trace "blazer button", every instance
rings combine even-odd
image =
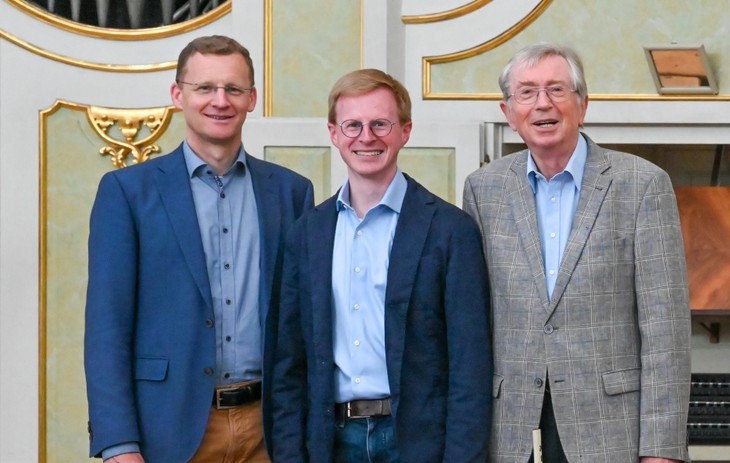
[[[542,387],[543,384],[543,380],[540,378],[535,378],[534,382],[535,386],[539,388]]]
[[[550,324],[546,324],[543,329],[544,333],[550,335],[548,334],[552,334],[554,330],[554,327]]]
[[[214,326],[214,324],[213,320],[209,319],[208,318],[205,322],[206,327],[210,327],[209,328]]]
[[[204,374],[207,376],[212,376],[213,374],[213,369],[211,368],[205,368],[204,370]]]

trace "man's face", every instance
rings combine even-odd
[[[385,183],[389,183],[397,169],[397,158],[399,151],[408,141],[412,126],[411,121],[404,124],[399,123],[397,104],[395,97],[390,89],[380,88],[365,94],[340,96],[336,104],[337,124],[341,124],[346,121],[355,121],[362,124],[362,131],[354,138],[347,137],[338,125],[330,123],[328,125],[332,142],[339,150],[342,157],[348,168],[349,177],[356,176]],[[377,120],[386,120],[394,124],[387,135],[377,135],[371,130],[370,123]]]
[[[188,60],[181,80],[188,83],[174,83],[171,88],[171,97],[175,107],[182,110],[187,126],[187,139],[193,149],[199,152],[204,151],[211,146],[223,146],[232,150],[237,150],[241,142],[241,130],[248,112],[253,111],[257,97],[255,88],[241,93],[227,91],[224,87],[242,89],[251,87],[249,69],[245,59],[240,54],[222,55],[211,55],[195,53]],[[221,87],[216,90],[210,87]]]
[[[531,104],[521,104],[512,97],[507,103],[502,102],[500,106],[511,128],[519,134],[533,154],[540,156],[561,156],[571,154],[576,144],[580,126],[583,122],[588,103],[587,97],[581,102],[576,93],[570,92],[564,101],[552,101],[544,91],[540,91],[537,100]],[[569,90],[573,90],[570,75],[570,69],[566,60],[559,56],[546,56],[533,67],[519,66],[513,70],[510,85],[510,93],[518,92],[526,87],[536,87],[543,88],[547,86],[559,85]]]

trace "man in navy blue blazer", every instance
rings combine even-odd
[[[260,400],[267,394],[275,332],[268,318],[269,307],[279,304],[284,237],[294,221],[313,205],[312,182],[291,171],[250,156],[243,148],[241,130],[248,112],[253,111],[257,99],[250,53],[234,40],[220,35],[195,39],[180,53],[175,84],[170,87],[173,104],[184,113],[187,139],[171,154],[103,175],[91,215],[89,245],[89,275],[86,310],[85,363],[89,409],[90,456],[101,456],[108,462],[269,462],[264,442]]]
[[[287,238],[272,391],[273,437],[273,460],[277,463],[300,462],[418,462],[486,462],[491,415],[492,360],[488,326],[488,298],[487,277],[479,232],[475,222],[461,210],[433,195],[397,167],[398,152],[408,140],[412,129],[410,99],[404,86],[380,70],[364,69],[342,76],[330,93],[328,131],[348,168],[348,179],[338,193],[299,220]]]

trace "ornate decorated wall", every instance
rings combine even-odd
[[[174,147],[184,135],[180,115],[170,110],[169,92],[178,51],[195,36],[216,33],[233,36],[252,51],[261,100],[244,127],[244,144],[252,154],[291,167],[313,180],[317,202],[334,193],[346,176],[344,165],[330,143],[326,127],[326,97],[333,82],[345,72],[365,66],[387,70],[406,84],[413,98],[414,132],[400,159],[401,167],[448,201],[460,205],[463,179],[486,159],[498,157],[521,141],[507,128],[498,106],[497,77],[508,56],[524,44],[543,39],[573,44],[584,56],[591,98],[585,130],[599,142],[639,146],[654,144],[698,146],[703,153],[711,146],[730,143],[730,60],[723,59],[728,52],[730,13],[711,0],[661,0],[593,2],[574,0],[311,0],[303,3],[280,0],[237,0],[228,2],[195,19],[152,29],[108,30],[57,19],[21,0],[1,0],[0,5],[0,410],[0,462],[83,462],[87,453],[86,408],[81,353],[86,276],[88,216],[99,178],[105,172],[136,161],[133,154],[158,156]],[[655,91],[642,49],[643,45],[704,44],[721,90],[717,96],[660,96]],[[719,344],[709,344],[701,329],[695,335],[696,368],[730,370],[727,335],[730,326],[724,323]],[[690,153],[672,166],[681,178],[700,176]],[[730,163],[725,162],[722,175],[730,176]]]

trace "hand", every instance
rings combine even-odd
[[[670,459],[658,457],[641,457],[640,462],[643,463],[681,463],[681,461],[679,460]]]
[[[118,455],[105,460],[103,463],[144,463],[144,459],[140,453],[136,452],[132,453],[126,453]]]

